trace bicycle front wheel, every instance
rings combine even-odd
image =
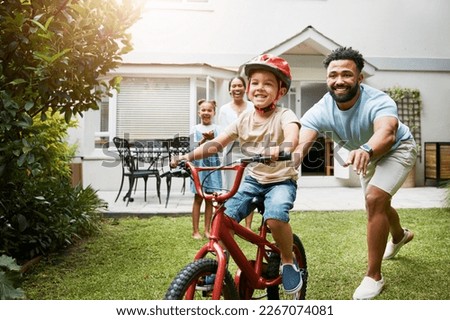
[[[171,283],[165,295],[164,300],[191,300],[207,300],[211,299],[213,287],[213,282],[212,280],[217,272],[218,264],[216,260],[208,259],[199,259],[189,264],[181,270]],[[237,300],[239,297],[232,277],[229,271],[226,269],[221,295],[221,299],[228,300]],[[193,296],[186,296],[189,288],[195,288]]]

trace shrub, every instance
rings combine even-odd
[[[54,116],[42,122],[35,118],[34,123],[27,132],[28,149],[33,149],[34,163],[38,164],[34,173],[23,169],[19,165],[10,167],[10,172],[6,173],[9,178],[0,185],[0,233],[2,240],[0,244],[0,253],[4,253],[19,260],[25,260],[59,250],[72,243],[76,239],[94,232],[98,230],[101,217],[100,210],[105,204],[98,197],[95,191],[90,187],[83,189],[79,187],[72,188],[70,180],[70,162],[73,155],[73,150],[65,140],[69,125],[59,116]]]
[[[79,187],[72,188],[69,182],[65,180],[59,181],[55,179],[49,179],[48,183],[35,183],[31,181],[23,183],[20,190],[14,182],[7,183],[11,192],[6,191],[1,195],[3,199],[1,204],[3,212],[0,216],[0,232],[2,236],[2,243],[0,247],[0,251],[20,260],[27,260],[39,255],[43,255],[60,250],[72,244],[75,240],[94,233],[98,230],[101,217],[100,209],[104,204],[97,196],[95,191],[90,187],[83,189]]]

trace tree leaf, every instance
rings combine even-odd
[[[9,83],[9,84],[14,85],[23,84],[21,83],[25,83],[27,82],[23,79],[16,79],[10,82]]]
[[[8,277],[5,272],[0,272],[0,299],[4,300],[9,299],[7,300],[18,299],[24,299],[25,295],[24,291],[20,288],[15,288],[14,284]]]
[[[20,267],[12,257],[4,255],[1,255],[0,258],[0,268],[5,268],[8,270],[16,271],[20,271]]]

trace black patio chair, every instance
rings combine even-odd
[[[165,171],[164,170],[164,165],[168,164],[169,158],[169,151],[171,139],[148,139],[144,140],[138,140],[134,142],[134,146],[139,162],[150,169],[157,169],[161,172]]]
[[[159,170],[157,168],[149,167],[145,169],[139,169],[139,152],[133,153],[131,149],[129,141],[118,137],[114,137],[113,141],[119,153],[120,159],[121,159],[122,173],[120,188],[115,200],[116,203],[121,193],[125,177],[128,177],[129,183],[129,189],[127,193],[123,198],[123,202],[127,199],[127,205],[134,200],[131,195],[134,186],[136,191],[136,188],[138,179],[141,178],[144,180],[144,199],[146,202],[147,186],[148,177],[156,177],[156,183],[157,195],[159,199],[159,203],[161,203],[160,191],[161,179]]]
[[[190,144],[190,136],[177,136],[171,140],[169,150],[169,164],[173,156],[177,155],[181,155],[190,152],[191,149]],[[189,178],[189,174],[181,172],[173,172],[167,171],[162,174],[163,177],[166,177],[167,193],[165,207],[167,207],[170,196],[172,178],[183,178],[183,183],[181,191],[184,196],[186,189],[186,179]]]

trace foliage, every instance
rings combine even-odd
[[[2,240],[0,244],[0,252],[22,260],[30,259],[37,255],[47,254],[59,250],[84,235],[91,234],[99,229],[100,215],[99,209],[105,205],[91,188],[72,187],[70,181],[71,173],[69,164],[73,154],[73,148],[69,147],[66,141],[68,125],[60,116],[55,115],[44,121],[37,119],[31,127],[27,129],[29,147],[35,149],[34,154],[40,166],[40,170],[32,176],[29,171],[15,169],[10,173],[11,179],[0,186],[0,233]]]
[[[37,183],[24,183],[21,190],[12,182],[7,186],[15,191],[10,192],[7,199],[2,200],[2,212],[0,216],[0,232],[2,236],[2,243],[0,247],[0,251],[24,261],[39,255],[44,255],[61,250],[82,237],[96,232],[100,229],[101,213],[99,209],[103,206],[103,202],[98,198],[95,191],[90,187],[84,189],[80,187],[72,188],[69,181],[63,180],[50,179],[47,183],[43,182]],[[2,197],[7,193],[3,192]]]
[[[98,104],[104,94],[119,86],[120,78],[114,77],[105,81],[107,72],[118,67],[121,61],[121,56],[131,50],[131,35],[125,31],[138,19],[139,11],[131,0],[122,0],[120,6],[115,0],[0,0],[0,165],[0,178],[9,180],[10,168],[14,166],[28,170],[34,176],[40,169],[34,148],[30,148],[30,137],[24,133],[32,124],[37,115],[42,120],[57,112],[63,114],[67,123],[75,115],[81,115],[89,109],[98,109]]]
[[[386,90],[386,93],[397,103],[399,110],[399,114],[400,120],[408,126],[413,134],[418,130],[420,131],[420,114],[422,110],[422,103],[419,89],[404,88],[400,87],[391,87]]]
[[[400,121],[408,126],[417,144],[417,148],[419,156],[419,159],[421,159],[421,122],[422,101],[421,98],[419,89],[406,88],[396,86],[389,88],[385,91],[396,103],[398,108],[398,114]]]
[[[14,259],[5,255],[0,255],[0,300],[13,299],[22,299],[26,297],[23,290],[17,287],[19,281],[20,275],[20,266],[17,265]]]
[[[411,99],[420,103],[421,103],[420,91],[418,89],[406,88],[399,87],[395,86],[397,87],[392,87],[387,89],[386,91],[387,93],[394,101],[398,102],[403,100],[404,99]]]
[[[133,0],[0,0],[0,239],[0,252],[19,259],[27,259],[61,249],[85,234],[89,234],[98,229],[100,217],[99,210],[103,205],[93,189],[72,188],[70,184],[70,163],[74,150],[65,142],[68,128],[73,118],[90,109],[97,109],[102,97],[113,89],[119,89],[120,77],[107,78],[107,73],[120,65],[122,55],[131,50],[131,37],[127,30],[138,18],[140,13]]]

